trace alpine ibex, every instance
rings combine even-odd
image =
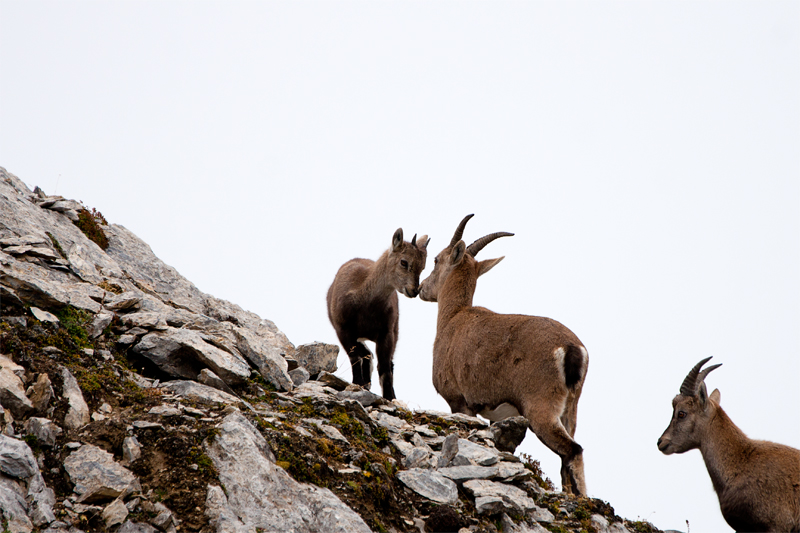
[[[368,340],[375,342],[378,362],[378,371],[384,399],[393,400],[395,396],[393,385],[393,357],[398,337],[399,308],[396,291],[414,299],[419,292],[419,277],[426,264],[428,239],[425,234],[417,243],[416,234],[410,243],[403,240],[403,232],[400,227],[393,235],[391,247],[376,261],[360,258],[352,259],[340,267],[327,294],[328,315],[340,341],[351,362],[354,383],[369,388],[372,374],[372,354],[363,341]]]
[[[588,368],[588,353],[577,336],[559,322],[548,318],[522,315],[498,314],[484,308],[471,305],[478,279],[504,258],[477,261],[475,257],[487,244],[500,237],[514,235],[506,232],[489,234],[468,246],[461,239],[465,225],[473,215],[467,215],[459,225],[450,243],[436,258],[433,272],[420,285],[421,300],[438,302],[437,330],[433,351],[433,383],[437,391],[448,403],[452,411],[472,415],[479,414],[493,421],[521,413],[528,421],[530,428],[545,445],[562,458],[561,476],[562,490],[586,496],[582,448],[573,438],[576,429],[577,405]]]
[[[679,393],[672,401],[673,415],[670,424],[657,443],[660,451],[667,455],[699,448],[718,497],[722,514],[727,523],[738,532],[800,532],[800,450],[773,442],[750,439],[735,425],[720,406],[720,391],[715,389],[709,397],[704,381],[707,374],[722,365],[718,364],[700,370],[712,357],[707,357],[694,366],[684,380]]]

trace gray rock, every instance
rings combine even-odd
[[[606,518],[598,514],[591,515],[591,522],[598,533],[630,533],[630,530],[624,526],[624,524],[619,522],[609,523]],[[666,530],[664,533],[670,533],[670,531],[674,533],[681,533],[673,530]]]
[[[101,312],[95,316],[88,328],[89,335],[93,338],[99,337],[112,321],[114,316],[113,313],[105,312]]]
[[[135,436],[128,436],[123,441],[122,447],[123,461],[126,465],[134,462],[141,457],[141,447]]]
[[[370,532],[369,528],[355,512],[344,504],[330,490],[295,482],[285,471],[274,464],[274,458],[264,438],[241,413],[235,412],[226,417],[218,427],[219,433],[213,441],[204,443],[204,447],[219,473],[219,477],[227,495],[227,505],[223,505],[224,501],[218,491],[213,491],[214,520],[218,531],[242,531],[235,521],[222,519],[227,509],[229,518],[236,517],[250,532],[256,529],[272,532],[293,531],[299,533],[323,531],[330,532]]]
[[[126,519],[129,513],[127,508],[121,499],[116,499],[103,510],[102,515],[106,528],[108,528],[123,523]]]
[[[389,440],[402,455],[405,456],[409,455],[415,448],[412,444],[406,441],[398,435],[391,436],[390,434]]]
[[[317,381],[309,381],[297,387],[294,391],[293,396],[297,399],[309,398],[324,403],[333,403],[335,400],[335,396],[336,391]]]
[[[456,466],[472,464],[484,466],[489,466],[499,462],[499,453],[495,449],[482,446],[465,439],[458,439],[458,450],[452,460],[452,464]]]
[[[61,369],[63,384],[63,397],[68,401],[68,410],[64,420],[64,425],[67,431],[73,431],[89,423],[91,419],[89,409],[84,399],[77,381],[67,368],[63,367]]]
[[[153,361],[161,370],[173,376],[194,379],[202,367],[209,367],[227,383],[234,384],[244,383],[250,377],[250,369],[248,363],[237,354],[232,354],[204,341],[203,337],[196,331],[169,327],[164,331],[153,332],[147,335],[134,347],[134,351]]]
[[[497,476],[498,470],[497,466],[488,467],[471,465],[459,466],[442,468],[438,469],[439,473],[452,480],[459,483],[473,479],[489,479]]]
[[[318,427],[329,439],[343,443],[349,445],[349,441],[344,437],[338,429],[332,426],[325,424],[320,420],[312,419],[302,419],[306,423]]]
[[[316,380],[324,383],[328,386],[340,392],[345,390],[351,384],[345,380],[331,373],[325,371],[321,371],[317,377]]]
[[[221,487],[209,485],[207,490],[206,507],[205,513],[209,520],[210,524],[217,533],[251,533],[251,529],[246,526],[236,515],[229,505],[227,497]]]
[[[51,489],[47,488],[41,475],[38,471],[30,480],[27,500],[29,503],[29,516],[33,524],[37,527],[41,527],[54,521],[56,516],[53,511],[53,507],[56,503],[55,492]]]
[[[5,522],[5,526],[11,533],[30,533],[33,529],[33,525],[28,515],[28,507],[25,498],[24,492],[17,482],[4,476],[0,476],[0,521]]]
[[[534,521],[533,523],[522,522],[517,524],[504,512],[501,517],[502,533],[549,533],[549,531]]]
[[[221,379],[212,371],[208,369],[202,369],[197,379],[201,383],[225,392],[235,396],[235,392]]]
[[[293,357],[299,365],[306,368],[313,377],[323,371],[330,373],[336,372],[337,366],[337,361],[339,349],[338,345],[333,345],[317,342],[297,347]]]
[[[163,405],[156,406],[152,408],[147,413],[163,417],[173,417],[182,415],[182,410],[175,406],[162,404]]]
[[[32,315],[38,320],[42,322],[46,322],[55,324],[59,324],[59,320],[54,314],[32,306],[30,309]]]
[[[105,305],[106,309],[122,312],[129,312],[141,308],[142,302],[142,298],[137,292],[129,291],[112,297]]]
[[[420,447],[413,447],[405,457],[402,462],[404,468],[408,469],[415,468],[432,468],[434,465],[432,461],[432,454],[430,450]]]
[[[387,404],[389,402],[381,396],[375,394],[365,389],[359,390],[351,390],[341,391],[336,393],[337,398],[344,400],[354,400],[359,402],[363,407],[370,407],[370,406]]]
[[[417,468],[401,471],[397,473],[397,478],[412,490],[424,497],[439,503],[451,505],[455,503],[458,499],[458,489],[454,482],[435,471]]]
[[[490,427],[489,431],[497,449],[508,452],[513,453],[525,437],[528,427],[527,419],[521,416],[507,418],[494,423]]]
[[[25,421],[24,428],[26,434],[35,436],[38,444],[45,446],[54,446],[58,437],[64,432],[52,421],[46,418],[33,417]]]
[[[153,511],[157,514],[151,521],[152,525],[163,531],[174,531],[175,521],[173,512],[160,502],[154,504]]]
[[[239,398],[209,386],[192,381],[188,381],[179,380],[165,383],[161,385],[161,389],[172,393],[186,399],[208,405],[219,404],[224,404],[235,405],[241,402]]]
[[[55,394],[50,380],[48,374],[44,373],[40,373],[37,378],[36,383],[27,389],[27,395],[30,399],[36,412],[41,414],[45,413],[54,394]]]
[[[39,470],[32,452],[28,444],[23,441],[9,437],[4,435],[0,435],[0,472],[14,478],[22,479],[26,479],[37,474]]]
[[[410,432],[413,431],[413,427],[409,423],[404,420],[380,411],[372,411],[369,416],[379,425],[385,428],[392,433]]]
[[[292,391],[294,387],[288,372],[288,364],[283,355],[286,351],[294,352],[294,349],[282,333],[269,321],[260,321],[255,331],[243,327],[233,328],[236,339],[236,344],[241,354],[249,360],[258,370],[261,376],[280,390]]]
[[[24,373],[24,368],[14,363],[7,357],[0,355],[0,403],[12,413],[15,418],[23,418],[34,410],[34,405],[27,397],[23,383],[18,374],[20,370]]]
[[[445,439],[442,445],[441,452],[438,465],[440,468],[450,466],[452,463],[453,459],[458,451],[458,445],[459,437],[457,433],[450,433]]]
[[[24,327],[22,328],[27,328],[27,319],[22,316],[18,317],[0,317],[2,320],[10,325],[18,325]],[[3,294],[0,291],[0,298],[3,298]]]
[[[86,444],[65,458],[64,467],[74,485],[78,503],[91,503],[113,499],[141,490],[141,486],[135,475],[125,468],[114,461],[113,455],[95,446]]]
[[[164,313],[153,311],[143,311],[129,314],[122,316],[121,321],[123,325],[133,328],[141,328],[145,330],[153,329],[166,330],[168,327]]]
[[[494,514],[501,511],[519,514],[525,514],[536,509],[535,503],[523,490],[513,486],[486,480],[477,479],[464,482],[463,487],[474,496],[476,508],[479,514]]]
[[[528,479],[532,477],[533,473],[520,463],[514,462],[514,463],[503,461],[499,461],[495,466],[497,467],[498,471],[495,477],[499,480],[504,481],[512,481]]]
[[[297,386],[301,385],[307,382],[310,378],[310,373],[303,367],[299,367],[291,371],[289,371],[289,375],[294,385]]]
[[[117,533],[158,533],[158,530],[149,524],[143,523],[133,522],[127,519],[117,531]]]

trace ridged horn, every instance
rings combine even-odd
[[[463,232],[467,223],[475,214],[469,214],[460,222],[448,247],[452,247],[462,238]]]
[[[416,246],[416,242],[417,234],[414,234],[413,239],[412,237],[411,244],[412,246]]]
[[[700,385],[708,374],[709,373],[720,366],[722,365],[720,364],[713,365],[701,371],[700,370],[704,364],[708,362],[712,357],[709,357],[702,360],[693,367],[684,380],[680,388],[680,394],[687,396],[694,396],[696,395]]]
[[[513,233],[505,232],[497,232],[485,236],[477,240],[471,244],[467,247],[467,252],[474,257],[487,245],[494,240],[501,237],[511,236],[515,235]]]

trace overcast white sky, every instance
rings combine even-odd
[[[588,347],[591,363],[579,411],[576,439],[584,448],[589,494],[610,502],[623,517],[648,519],[660,528],[694,532],[727,531],[699,451],[666,458],[655,445],[670,419],[672,399],[689,368],[708,355],[724,365],[707,378],[709,389],[721,388],[723,408],[748,435],[800,447],[800,105],[800,3],[796,2],[225,2],[15,2],[0,0],[0,164],[32,186],[82,201],[143,238],[157,254],[204,291],[232,301],[275,322],[296,345],[315,341],[338,342],[325,312],[325,293],[341,263],[356,256],[375,259],[389,246],[395,229],[432,236],[427,273],[464,214],[476,213],[464,236],[468,242],[496,230],[516,233],[483,249],[482,258],[506,255],[506,260],[479,281],[475,302],[496,311],[550,316],[570,327]],[[400,339],[395,358],[397,395],[413,408],[448,410],[429,382],[437,305],[401,297]],[[529,434],[519,450],[540,459],[549,477],[559,482],[559,459]],[[346,356],[340,355],[338,375],[351,378]]]

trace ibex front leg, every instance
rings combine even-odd
[[[380,338],[376,344],[376,348],[378,363],[378,371],[383,397],[390,401],[396,398],[393,386],[393,355],[396,345],[397,333],[395,332]]]

